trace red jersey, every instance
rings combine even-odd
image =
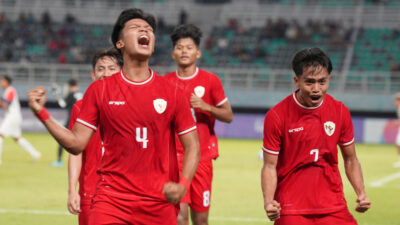
[[[186,77],[179,76],[176,71],[169,73],[164,76],[175,83],[181,84],[185,87],[187,100],[190,102],[190,98],[193,93],[207,103],[213,106],[219,106],[229,100],[226,98],[221,81],[215,74],[196,68],[196,72],[192,76]],[[198,132],[201,151],[201,160],[213,159],[218,157],[218,148],[212,147],[216,145],[215,140],[215,130],[214,132],[215,118],[210,113],[195,109],[191,109],[194,110],[194,115]],[[177,144],[178,157],[183,157],[183,148],[177,137]]]
[[[196,129],[189,105],[181,93],[183,89],[150,70],[151,74],[149,78],[142,82],[135,82],[128,79],[122,71],[104,79],[93,82],[86,92],[83,100],[81,113],[76,121],[95,130],[100,126],[100,135],[106,150],[103,156],[100,171],[101,178],[96,193],[107,193],[123,199],[166,201],[162,193],[163,185],[170,181],[177,182],[179,177],[174,135],[174,131],[180,135],[188,133]]]
[[[298,101],[295,92],[270,110],[265,117],[264,128],[263,150],[269,154],[278,155],[277,172],[278,182],[274,198],[281,204],[282,209],[281,214],[322,214],[338,211],[346,207],[341,178],[338,167],[337,145],[346,146],[354,144],[353,126],[349,111],[343,103],[337,101],[327,94],[319,107],[305,107]]]
[[[97,130],[92,137],[85,149],[82,153],[82,165],[80,174],[79,179],[79,193],[82,200],[89,200],[94,196],[95,190],[96,185],[99,179],[99,175],[97,173],[101,161],[103,149],[103,145],[101,139],[99,130]],[[73,106],[70,119],[69,128],[72,129],[81,110],[82,106],[82,100],[78,100]]]

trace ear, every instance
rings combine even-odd
[[[116,47],[119,49],[123,48],[124,46],[124,42],[122,40],[118,40],[116,43]]]
[[[176,62],[176,57],[175,56],[174,51],[171,52],[171,56]]]
[[[299,88],[299,79],[296,75],[295,77],[294,75],[293,80],[295,84],[296,88]]]
[[[197,50],[196,57],[198,59],[200,59],[202,55],[202,54],[201,50]]]
[[[94,71],[91,71],[91,77],[94,82],[96,80],[95,77]]]

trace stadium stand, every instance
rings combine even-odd
[[[251,94],[263,90],[268,92],[293,90],[290,59],[294,52],[305,47],[318,46],[328,53],[333,61],[334,71],[331,89],[339,93],[371,93],[391,95],[400,88],[400,53],[399,5],[397,0],[367,0],[363,1],[351,0],[303,0],[299,1],[287,0],[250,0],[246,1],[232,0],[191,0],[187,1],[179,0],[168,1],[164,0],[143,1],[137,0],[102,1],[84,0],[34,0],[27,3],[20,0],[1,1],[0,22],[0,71],[14,76],[24,90],[40,82],[49,85],[54,82],[62,82],[71,77],[79,78],[84,85],[91,82],[85,74],[90,70],[89,60],[96,49],[110,46],[109,36],[114,18],[123,7],[139,7],[158,16],[158,24],[156,49],[151,63],[161,75],[174,69],[174,64],[170,56],[171,47],[169,34],[175,25],[185,22],[193,22],[200,26],[204,32],[204,40],[202,44],[203,54],[200,65],[218,74],[229,92],[246,91],[246,95],[255,102],[261,98],[252,98]],[[233,105],[241,105],[243,101],[233,99]],[[375,107],[371,106],[371,110],[382,110]],[[388,102],[386,111],[392,106]],[[257,104],[265,105],[265,101]]]

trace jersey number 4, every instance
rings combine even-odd
[[[139,128],[136,128],[136,140],[137,142],[141,142],[143,145],[143,149],[146,149],[147,147],[147,141],[148,143],[147,134],[147,128],[145,127],[141,128],[137,127]],[[143,132],[141,132],[141,129],[143,129]]]

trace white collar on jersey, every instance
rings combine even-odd
[[[307,107],[300,103],[297,98],[296,94],[298,91],[297,89],[294,93],[293,91],[293,98],[296,103],[301,107],[305,109],[316,109],[322,105],[324,100],[322,100],[320,104],[318,106],[312,107]]]
[[[151,72],[150,77],[145,80],[141,82],[133,82],[135,81],[129,80],[124,74],[122,69],[120,72],[121,76],[123,79],[124,80],[129,83],[135,85],[143,85],[147,83],[152,80],[153,76],[154,76],[153,73],[153,69],[152,71],[149,67],[149,71]]]
[[[181,76],[178,74],[178,70],[176,70],[176,76],[180,79],[184,80],[188,80],[193,78],[197,75],[199,70],[197,66],[195,72],[193,75],[186,77]]]

